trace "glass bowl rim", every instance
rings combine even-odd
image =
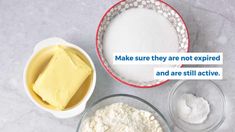
[[[221,93],[221,97],[223,104],[223,109],[221,119],[218,123],[215,124],[201,130],[190,130],[193,132],[198,132],[196,131],[205,132],[213,131],[219,128],[223,123],[225,119],[225,109],[226,101],[225,96],[222,90],[219,85],[214,82],[215,81],[209,80],[193,80],[196,81],[207,81],[214,85],[217,90]],[[181,81],[177,81],[173,86],[173,87],[170,92],[168,96],[168,110],[170,118],[173,124],[174,125],[180,129],[185,132],[187,132],[187,129],[184,128],[177,123],[176,124],[175,116],[172,115],[174,115],[172,111],[172,99],[175,93],[180,86],[186,82],[190,81],[194,81],[192,80],[179,80]]]
[[[165,123],[166,127],[171,131],[169,132],[172,132],[172,130],[168,122],[162,113],[154,106],[152,104],[141,98],[133,95],[127,94],[111,94],[113,95],[109,95],[97,100],[98,101],[96,101],[83,112],[81,117],[77,126],[76,132],[79,132],[79,129],[81,125],[82,121],[85,117],[87,114],[88,113],[90,112],[92,108],[101,102],[107,99],[115,97],[126,97],[134,99],[139,101],[147,105],[151,108],[162,118]]]

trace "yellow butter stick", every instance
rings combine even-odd
[[[52,58],[44,71],[40,74],[35,83],[33,87],[34,92],[35,92],[45,101],[56,108],[61,110],[64,109],[69,102],[70,100],[80,87],[86,79],[91,73],[91,68],[78,56],[71,51],[70,52],[67,48],[66,51],[63,47],[57,46],[56,52]]]

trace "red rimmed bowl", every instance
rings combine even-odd
[[[107,72],[115,79],[127,85],[132,86],[139,88],[149,88],[153,87],[158,86],[168,81],[169,80],[157,80],[153,78],[153,74],[151,75],[145,75],[146,72],[150,73],[149,70],[153,70],[154,67],[158,67],[155,65],[149,66],[149,69],[140,70],[142,66],[136,65],[126,66],[126,74],[124,69],[119,70],[119,68],[124,66],[114,66],[112,61],[112,57],[110,53],[120,52],[120,50],[114,50],[116,45],[112,45],[112,43],[107,43],[106,39],[106,35],[111,31],[113,31],[112,26],[112,21],[116,19],[125,12],[135,9],[145,9],[150,10],[155,13],[162,21],[169,25],[173,29],[169,32],[174,32],[176,40],[173,46],[169,41],[171,36],[169,34],[169,40],[166,36],[168,32],[166,28],[165,30],[161,25],[156,23],[155,29],[162,32],[155,37],[158,37],[159,41],[151,45],[151,50],[136,50],[136,48],[131,49],[131,45],[129,48],[123,47],[122,52],[181,52],[183,53],[188,52],[189,46],[190,44],[188,31],[186,26],[182,18],[176,10],[165,2],[156,0],[122,0],[115,4],[106,11],[99,24],[96,35],[96,47],[97,53],[101,63]],[[133,36],[133,34],[126,34],[126,29],[120,28],[118,30],[123,31],[123,35],[118,36],[112,35],[120,42],[120,46],[123,46],[123,39],[127,35],[133,37],[139,37],[137,32],[137,36]],[[127,77],[129,76],[127,75],[135,72],[139,72],[138,76]],[[150,43],[144,43],[143,47],[147,47],[150,46]],[[180,67],[183,65],[179,64],[172,67]],[[135,47],[137,43],[129,43]],[[127,29],[130,30],[136,28],[131,27]],[[142,23],[140,25],[146,25],[148,24]]]

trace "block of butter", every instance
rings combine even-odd
[[[60,46],[55,47],[57,48],[55,53],[48,64],[44,71],[40,74],[35,83],[33,87],[34,92],[35,92],[45,101],[56,108],[56,109],[63,110],[69,102],[70,100],[80,87],[86,79],[91,73],[92,71],[90,67],[78,56],[70,50]]]

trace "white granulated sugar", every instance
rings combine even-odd
[[[178,39],[177,34],[172,24],[165,17],[153,10],[141,8],[134,8],[126,11],[122,13],[113,19],[107,29],[104,35],[104,40],[103,44],[104,54],[108,62],[114,71],[123,77],[135,81],[142,82],[153,81],[153,70],[156,65],[113,65],[113,53],[126,52],[155,52],[153,53],[162,52],[178,52]]]
[[[139,110],[126,104],[122,103],[116,103],[105,107],[96,111],[94,116],[90,117],[83,122],[82,126],[82,132],[162,132],[162,129],[159,123],[156,119],[150,112],[142,110]]]
[[[185,121],[186,122],[193,124],[198,124],[202,123],[207,119],[208,115],[210,112],[210,107],[208,101],[201,97],[198,97],[191,94],[185,94],[181,96],[177,103],[177,110],[179,118]]]

